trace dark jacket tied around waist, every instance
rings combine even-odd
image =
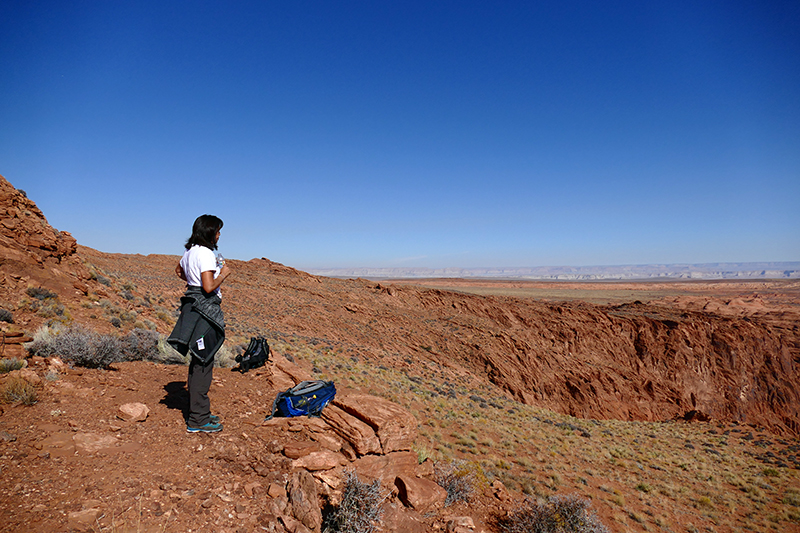
[[[189,353],[203,364],[211,361],[224,342],[225,332],[224,316],[220,306],[221,300],[219,296],[213,293],[205,293],[201,287],[189,286],[185,294],[181,299],[181,311],[180,316],[167,342],[182,355]]]

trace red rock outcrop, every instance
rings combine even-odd
[[[28,264],[32,259],[41,265],[50,259],[59,264],[77,251],[77,242],[68,232],[55,230],[48,224],[43,214],[33,201],[27,198],[26,194],[12,186],[4,177],[0,176],[0,257]]]
[[[13,308],[25,290],[30,286],[42,287],[62,295],[85,294],[88,290],[89,273],[76,253],[77,243],[70,233],[56,230],[48,224],[44,215],[32,200],[22,191],[18,190],[0,175],[0,307]]]

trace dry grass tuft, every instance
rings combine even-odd
[[[35,404],[38,400],[38,395],[34,386],[24,379],[16,377],[10,377],[3,385],[0,391],[0,398],[4,403],[30,405]]]
[[[556,495],[551,497],[544,501],[527,498],[523,504],[498,522],[503,533],[608,533],[608,529],[598,520],[594,512],[590,510],[590,502],[575,495],[560,496]]]
[[[369,484],[362,482],[354,471],[345,471],[345,486],[340,505],[324,518],[323,533],[371,533],[377,531],[382,515],[382,510],[381,506],[387,495],[381,495],[380,481],[376,480]]]

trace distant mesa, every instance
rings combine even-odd
[[[307,269],[309,273],[326,277],[382,279],[413,278],[476,278],[519,279],[549,281],[663,280],[792,279],[800,279],[800,262],[751,262],[747,263],[666,264],[572,267],[562,266],[556,267],[465,268],[345,268]]]

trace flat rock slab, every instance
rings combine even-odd
[[[110,435],[101,435],[94,433],[78,433],[73,436],[73,440],[76,448],[80,451],[88,453],[93,453],[105,449],[114,447],[118,441],[117,437]]]
[[[293,467],[298,468],[304,468],[310,471],[330,470],[348,463],[348,461],[339,453],[328,450],[321,450],[301,457],[293,462]]]
[[[321,451],[321,446],[314,442],[292,442],[285,445],[283,451],[285,456],[291,459],[298,459],[312,453]]]
[[[414,477],[417,466],[417,457],[415,453],[411,452],[394,452],[383,456],[371,455],[360,458],[351,464],[361,479],[371,481],[376,479],[380,480],[381,484],[386,487],[392,487],[397,477],[402,475],[407,476]]]
[[[350,443],[355,451],[360,457],[369,454],[378,454],[382,453],[382,448],[378,437],[375,433],[371,426],[334,405],[329,405],[322,411],[322,418],[345,440]]]
[[[95,529],[95,523],[101,514],[100,509],[93,508],[95,509],[87,509],[80,511],[70,512],[68,515],[68,522],[70,530],[85,531],[91,531]]]

